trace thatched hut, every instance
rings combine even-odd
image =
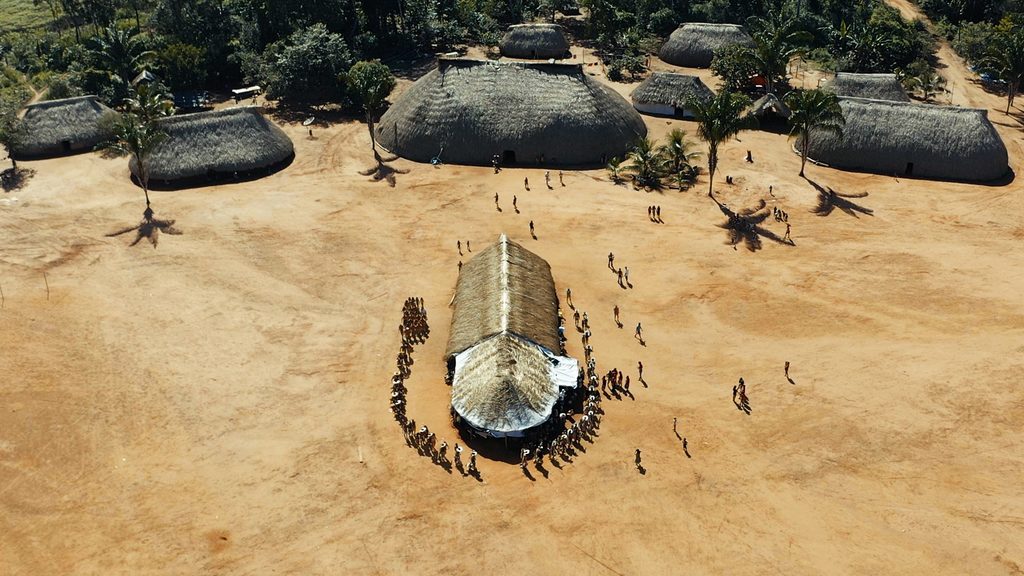
[[[781,121],[787,120],[792,115],[790,110],[775,94],[769,93],[752,103],[750,110],[750,114],[764,121],[768,121],[772,120]]]
[[[510,26],[501,40],[499,46],[501,54],[506,57],[530,59],[562,59],[568,55],[570,46],[561,26],[555,24],[531,23]]]
[[[39,102],[26,107],[23,118],[25,136],[12,154],[15,158],[24,158],[54,156],[92,150],[97,145],[108,139],[110,122],[105,117],[115,115],[114,111],[99,102],[96,96],[83,96],[71,98]]]
[[[1007,149],[988,118],[986,110],[862,99],[841,98],[840,102],[846,121],[842,136],[811,132],[808,156],[815,161],[840,168],[893,175],[938,179],[970,181],[988,181],[1003,177],[1009,171]]]
[[[909,102],[910,99],[897,78],[894,74],[864,74],[839,72],[832,81],[828,84],[828,88],[840,97],[847,97],[900,102]]]
[[[502,235],[497,243],[485,249],[464,265],[460,273],[453,302],[454,310],[446,354],[452,385],[452,407],[458,420],[476,434],[486,437],[519,437],[547,421],[558,398],[560,387],[575,387],[578,374],[578,364],[574,359],[560,356],[558,305],[550,267],[543,259]]]
[[[742,26],[733,24],[699,23],[684,23],[672,33],[659,52],[660,59],[670,64],[687,67],[705,68],[710,66],[715,51],[728,46],[737,44],[751,46],[755,43]]]
[[[714,93],[696,76],[673,73],[654,72],[647,78],[632,92],[631,99],[635,108],[643,113],[666,116],[677,116],[685,118],[693,118],[693,113],[686,108],[687,102],[690,98],[706,101],[714,97]]]
[[[503,163],[562,165],[596,164],[624,153],[637,138],[645,136],[648,130],[639,114],[616,92],[585,74],[580,65],[529,63],[502,63],[482,61],[441,59],[437,68],[418,80],[402,94],[381,118],[377,126],[377,142],[391,152],[416,161],[426,162],[437,156],[444,162],[463,164],[489,165],[496,154],[501,156]]]
[[[294,156],[293,143],[281,129],[262,115],[256,107],[245,106],[192,114],[170,116],[159,121],[169,137],[155,149],[149,160],[150,184],[156,187],[178,187],[223,178],[249,178],[266,174],[287,164]],[[133,160],[129,165],[137,177],[137,166]]]

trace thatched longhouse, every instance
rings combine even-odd
[[[155,149],[149,160],[150,183],[154,186],[177,187],[224,178],[249,178],[266,174],[287,164],[294,156],[293,143],[281,129],[262,115],[256,107],[244,106],[199,113],[172,116],[159,121],[169,137]],[[130,164],[133,174],[138,175],[137,166],[133,160]]]
[[[452,383],[452,407],[458,418],[472,431],[484,437],[519,437],[549,419],[561,386],[572,387],[576,385],[578,366],[576,360],[556,355],[560,347],[557,297],[549,266],[544,260],[502,235],[498,243],[485,249],[464,265],[460,273],[453,302],[454,309],[446,356]]]
[[[864,74],[839,72],[828,86],[837,96],[846,97],[903,102],[910,102],[909,98],[895,74]]]
[[[666,116],[679,116],[685,118],[693,118],[693,113],[685,107],[689,98],[705,101],[714,97],[714,93],[696,76],[672,73],[654,72],[639,85],[631,94],[631,99],[635,108],[639,111],[645,113]]]
[[[989,120],[985,110],[861,99],[841,98],[840,102],[846,121],[842,136],[811,132],[808,156],[815,161],[840,168],[891,175],[962,181],[989,181],[1003,177],[1009,171],[1007,149]]]
[[[646,135],[647,129],[638,113],[616,92],[585,74],[580,65],[517,63],[499,63],[483,61],[441,59],[437,68],[418,80],[404,92],[381,118],[377,126],[377,142],[391,152],[416,161],[426,162],[437,156],[445,163],[489,165],[494,155],[500,155],[504,164],[593,165],[623,154],[636,139]]]
[[[562,59],[568,55],[570,47],[561,26],[554,24],[533,23],[514,25],[510,26],[501,40],[499,46],[501,54],[507,57],[529,59]]]
[[[752,103],[750,110],[750,114],[762,120],[787,120],[791,115],[790,109],[774,94],[768,93]]]
[[[672,32],[669,38],[659,51],[660,59],[670,64],[687,67],[705,68],[710,66],[715,51],[724,47],[737,44],[753,46],[753,40],[740,25],[707,23],[685,23]]]
[[[26,107],[23,118],[25,137],[11,154],[17,158],[24,158],[54,156],[92,150],[96,145],[105,141],[110,135],[108,131],[109,121],[104,117],[117,114],[99,101],[95,95],[39,102]]]

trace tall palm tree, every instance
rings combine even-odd
[[[719,146],[742,131],[756,127],[756,118],[748,114],[744,114],[744,110],[751,104],[750,99],[744,95],[723,90],[713,98],[705,100],[689,97],[686,107],[693,112],[698,124],[698,137],[708,144],[709,189],[708,196],[717,202],[713,195],[713,182],[718,163],[718,152]]]
[[[981,62],[983,69],[996,74],[1007,83],[1007,115],[1024,78],[1024,28],[1016,28],[996,34],[989,48],[988,52]]]
[[[666,173],[667,160],[663,153],[661,148],[655,146],[649,138],[642,138],[637,140],[633,147],[627,154],[630,164],[626,167],[625,171],[631,174],[635,183],[643,187],[656,188],[660,187],[662,178]]]
[[[796,19],[784,17],[781,13],[770,12],[767,18],[751,18],[750,25],[755,30],[753,35],[754,45],[743,52],[745,60],[765,78],[767,93],[773,93],[775,81],[785,81],[787,68],[792,58],[801,55],[805,52],[804,46],[813,39],[809,33],[798,28]]]
[[[679,128],[674,128],[668,135],[666,143],[660,147],[663,155],[667,160],[672,173],[676,174],[691,166],[692,161],[698,158],[701,154],[692,151],[693,144],[687,137],[685,132]]]
[[[801,155],[801,169],[799,175],[803,177],[812,132],[841,135],[845,120],[838,98],[835,94],[818,89],[813,90],[795,91],[786,95],[785,102],[790,109],[791,113],[789,120],[790,128],[790,137],[799,139],[799,147]]]
[[[172,100],[152,84],[141,83],[134,88],[131,95],[124,100],[125,108],[138,116],[143,123],[150,123],[162,117],[173,115],[175,110]]]

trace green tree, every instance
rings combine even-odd
[[[649,138],[642,138],[637,140],[633,147],[626,155],[630,163],[624,170],[631,175],[635,184],[645,188],[660,188],[661,180],[666,174],[666,169],[668,165],[668,161],[661,148],[655,146]]]
[[[389,68],[378,60],[371,61],[360,61],[353,65],[343,79],[350,94],[362,108],[365,114],[371,138],[371,146],[376,155],[375,132],[374,128],[377,116],[383,109],[388,97],[396,84],[396,80]]]
[[[666,159],[668,167],[673,174],[678,174],[682,172],[689,172],[692,166],[692,162],[698,158],[700,154],[692,151],[693,144],[687,137],[685,132],[679,128],[674,128],[669,133],[665,144],[661,146],[661,152]]]
[[[207,71],[206,50],[201,47],[184,43],[176,42],[166,46],[157,53],[161,67],[162,75],[170,87],[176,90],[201,87],[205,83]]]
[[[798,139],[801,156],[801,169],[799,175],[803,177],[812,133],[823,133],[841,135],[845,120],[838,98],[835,94],[819,89],[814,90],[796,91],[786,94],[785,103],[790,108],[791,114],[789,119],[790,131],[790,137]]]
[[[134,77],[138,73],[155,58],[155,53],[147,49],[143,38],[136,30],[122,29],[112,25],[103,29],[100,34],[92,38],[89,47],[89,58],[94,69],[106,77],[117,95],[123,96],[127,95],[129,84]]]
[[[1024,27],[1011,27],[996,34],[993,39],[990,48],[981,63],[984,70],[995,74],[1007,83],[1007,106],[1006,111],[1007,115],[1024,78]]]
[[[623,172],[624,168],[623,163],[623,159],[619,157],[613,157],[607,162],[606,169],[608,170],[611,181],[616,184],[619,184],[623,182]]]
[[[719,146],[742,131],[754,128],[757,124],[756,118],[743,112],[751,103],[750,99],[743,95],[723,90],[713,98],[706,100],[690,97],[685,106],[692,111],[698,124],[698,137],[708,145],[709,192],[708,196],[717,202],[713,195],[713,182],[718,163],[718,154]]]
[[[798,28],[797,20],[785,18],[780,12],[770,12],[766,18],[751,18],[751,25],[754,29],[753,37],[754,47],[744,47],[741,53],[747,62],[765,79],[767,92],[773,94],[775,82],[786,82],[787,69],[791,59],[806,52],[804,46],[812,40],[812,36],[807,32]]]
[[[748,52],[748,48],[741,45],[734,44],[725,47],[715,52],[711,65],[712,71],[723,81],[724,89],[731,91],[739,91],[744,89],[748,86],[751,77],[757,74],[757,67],[753,64]]]
[[[24,99],[15,98],[5,92],[0,97],[0,143],[6,150],[14,168],[18,167],[13,159],[14,151],[20,144],[26,135],[24,125],[18,115],[19,110]]]
[[[264,53],[261,73],[267,84],[268,97],[299,101],[322,100],[338,94],[341,88],[340,75],[352,66],[352,57],[344,38],[339,34],[329,32],[324,24],[318,23],[294,32],[285,41],[269,45]]]

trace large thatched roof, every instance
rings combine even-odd
[[[693,97],[700,100],[708,100],[714,97],[714,93],[696,76],[673,73],[659,72],[654,72],[639,85],[631,94],[631,98],[634,104],[662,104],[669,105],[679,108],[684,108],[688,98]]]
[[[452,406],[460,416],[477,428],[503,435],[532,428],[547,420],[558,397],[558,386],[551,376],[552,362],[558,361],[538,347],[514,335],[501,333],[475,346],[461,357],[452,383]]]
[[[25,137],[13,153],[17,157],[47,156],[93,149],[98,144],[107,139],[109,135],[103,127],[108,123],[101,121],[105,116],[115,114],[111,109],[99,102],[96,96],[83,96],[71,98],[39,102],[26,107],[23,118]]]
[[[497,243],[483,250],[465,264],[460,273],[453,302],[454,308],[446,357],[450,357],[467,349],[490,337],[503,332],[511,333],[552,351],[559,350],[557,297],[549,265],[543,259],[502,235]]]
[[[769,114],[774,114],[780,118],[787,119],[791,116],[791,111],[780,99],[770,92],[752,103],[750,110],[751,114],[758,117],[764,117]]]
[[[534,24],[521,24],[510,26],[498,45],[503,56],[518,58],[547,59],[551,58],[560,59],[565,57],[569,50],[569,44],[561,26],[554,24],[532,23]]]
[[[465,60],[440,60],[437,69],[425,75],[405,91],[382,117],[377,125],[378,143],[392,152],[410,159],[425,162],[440,154],[442,162],[488,165],[495,154],[504,154],[507,160],[530,163],[542,161],[550,165],[595,164],[604,159],[623,154],[636,139],[646,135],[647,129],[638,113],[616,92],[585,74],[580,65],[517,63],[501,63]]]
[[[982,181],[997,179],[1009,172],[1007,149],[989,120],[985,110],[861,99],[841,98],[840,102],[846,121],[842,137],[812,132],[809,148],[809,157],[819,162],[842,168],[880,173],[939,179]]]
[[[149,159],[150,180],[155,183],[180,181],[237,174],[249,175],[272,168],[290,160],[294,152],[292,142],[281,129],[262,115],[256,107],[245,106],[192,114],[172,116],[159,121],[169,136],[155,151]],[[132,171],[137,173],[137,166],[131,162]]]
[[[753,40],[740,25],[707,23],[685,23],[672,32],[669,38],[659,51],[659,57],[664,61],[674,65],[688,67],[709,67],[715,51],[726,46],[737,44],[753,45]]]
[[[839,96],[847,97],[904,102],[911,101],[896,76],[892,74],[864,74],[839,72],[829,84],[829,88]]]

